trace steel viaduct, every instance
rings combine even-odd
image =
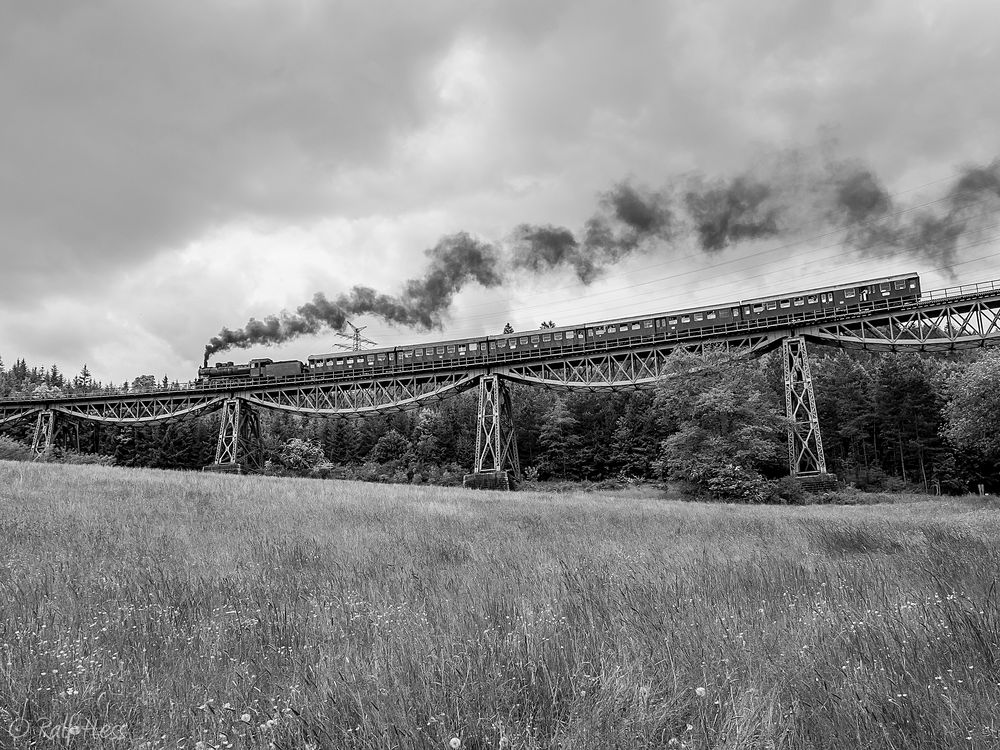
[[[553,355],[514,351],[488,363],[471,357],[458,366],[429,365],[371,376],[341,375],[305,376],[235,385],[208,386],[195,383],[126,393],[118,391],[0,400],[0,429],[23,420],[35,420],[32,450],[39,456],[78,432],[83,421],[122,426],[171,422],[221,409],[222,415],[213,464],[208,468],[254,472],[263,467],[258,410],[271,409],[327,417],[357,417],[420,407],[476,387],[479,399],[475,465],[466,482],[471,486],[507,487],[520,476],[508,382],[559,390],[611,391],[652,387],[668,372],[667,357],[679,348],[698,353],[706,346],[720,346],[752,357],[781,348],[784,371],[789,470],[793,476],[822,479],[828,475],[805,344],[883,351],[938,352],[977,347],[1000,338],[1000,280],[922,293],[920,301],[897,304],[876,300],[838,309],[835,314],[779,319],[759,328],[743,320],[688,335],[660,334],[615,342],[588,340]]]

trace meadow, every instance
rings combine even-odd
[[[1000,748],[1000,613],[996,583],[1000,556],[1000,503],[989,498],[919,499],[873,505],[762,507],[686,503],[654,491],[504,494],[443,488],[0,462],[0,747],[212,748],[510,748]]]

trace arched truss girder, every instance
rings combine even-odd
[[[20,411],[16,411],[9,413],[5,410],[0,410],[0,428],[15,424],[20,421],[28,419],[35,419],[39,413],[44,410],[40,407],[33,407]]]
[[[670,354],[679,349],[701,354],[705,345],[720,347],[730,351],[738,351],[748,356],[759,356],[779,346],[786,331],[766,331],[755,334],[712,341],[672,342],[656,346],[622,351],[601,352],[536,362],[521,363],[491,368],[492,372],[517,383],[554,390],[572,391],[631,390],[652,387],[668,373],[668,361]]]
[[[148,425],[176,421],[221,408],[226,400],[224,394],[207,399],[186,399],[179,402],[175,399],[144,399],[130,400],[126,398],[114,401],[92,402],[80,402],[69,405],[51,404],[52,410],[73,419],[109,424],[130,425]]]
[[[815,343],[844,348],[853,348],[877,351],[916,352],[939,352],[980,347],[991,341],[1000,339],[1000,298],[993,297],[958,303],[932,305],[908,310],[798,328],[796,333]]]
[[[330,416],[360,417],[373,414],[405,411],[447,398],[477,385],[482,371],[456,371],[360,381],[306,384],[296,387],[274,387],[261,391],[239,393],[240,398],[259,407],[297,413]]]

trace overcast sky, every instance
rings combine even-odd
[[[1000,153],[999,4],[995,0],[671,1],[344,2],[213,0],[154,2],[54,1],[0,4],[0,357],[77,372],[85,362],[99,380],[119,382],[146,373],[182,380],[193,378],[207,341],[221,329],[297,308],[321,291],[331,299],[361,284],[392,295],[427,271],[427,249],[460,230],[504,253],[512,252],[511,233],[525,223],[567,228],[578,236],[609,190],[623,182],[646,194],[681,195],[688,185],[763,173],[808,193],[814,167],[836,162],[869,168],[899,208],[936,207],[965,168],[992,164]],[[487,289],[472,281],[453,298],[441,332],[392,327],[376,317],[358,317],[366,336],[387,345],[499,331],[507,321],[522,330],[549,319],[566,324],[747,297],[912,270],[920,272],[927,288],[1000,277],[1000,228],[984,220],[958,238],[948,272],[931,251],[854,245],[806,211],[781,214],[781,232],[704,252],[688,231],[649,239],[584,285],[570,267],[505,272],[503,283]],[[330,349],[337,336],[328,330],[267,349],[232,350],[216,358],[244,361],[251,356],[298,359]],[[979,216],[996,215],[988,200]]]

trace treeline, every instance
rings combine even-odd
[[[747,361],[719,351],[702,355],[676,354],[670,359],[670,372],[655,389],[617,393],[559,393],[513,385],[514,418],[521,465],[528,480],[578,482],[671,479],[686,484],[692,493],[748,502],[776,499],[793,490],[781,479],[788,474],[783,374],[778,354]],[[990,491],[1000,490],[1000,439],[993,430],[1000,394],[1000,354],[991,350],[936,356],[909,354],[874,354],[815,349],[810,360],[827,463],[841,480],[867,490],[914,490],[960,494],[983,484]],[[398,482],[458,484],[474,463],[477,405],[474,391],[416,411],[354,419],[307,418],[283,412],[261,411],[262,440],[269,473]],[[213,461],[218,429],[218,415],[170,424],[136,428],[80,428],[80,451],[110,456],[118,465],[197,470]],[[30,368],[20,359],[7,371],[0,361],[0,396],[21,395],[40,390],[76,393],[98,388],[86,367],[69,379],[55,369]],[[29,442],[33,425],[23,424],[7,430],[7,436]],[[146,376],[133,382],[132,388],[157,386],[162,383]]]

